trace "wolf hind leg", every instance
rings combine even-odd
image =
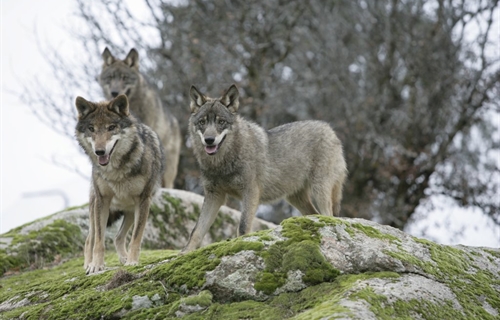
[[[169,148],[169,144],[164,144],[165,151],[166,155],[166,165],[164,174],[162,180],[162,187],[167,188],[174,188],[174,182],[177,175],[181,144],[181,140],[176,132],[176,134],[173,134],[173,137],[167,137],[164,139],[172,139],[170,147]]]
[[[163,184],[164,188],[174,188],[174,183],[176,175],[177,175],[179,158],[179,151],[177,150],[172,156],[168,157],[167,158],[166,168],[163,179]]]
[[[127,211],[124,215],[122,223],[118,232],[114,240],[115,247],[117,251],[119,257],[120,263],[124,264],[127,262],[127,258],[128,254],[126,248],[126,237],[128,232],[134,221],[134,214]]]
[[[332,186],[324,182],[324,183],[317,184],[313,185],[313,197],[317,205],[319,213],[326,216],[333,216],[332,197]]]
[[[151,202],[152,198],[148,196],[140,200],[136,205],[135,212],[132,216],[134,220],[134,226],[130,242],[128,256],[125,265],[138,265],[139,262],[140,248],[149,212]]]
[[[319,214],[319,213],[313,205],[309,194],[309,188],[305,188],[297,192],[292,195],[286,197],[286,200],[293,206],[300,211],[302,215],[306,215]]]
[[[337,182],[334,186],[333,185],[332,192],[333,216],[339,216],[341,205],[342,197],[343,187],[341,182]]]

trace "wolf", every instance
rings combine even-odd
[[[78,119],[75,132],[77,141],[90,159],[92,166],[92,174],[89,206],[90,220],[89,233],[85,243],[84,256],[84,267],[88,275],[104,270],[104,234],[108,219],[112,219],[123,213],[124,219],[114,241],[120,262],[126,265],[137,265],[139,260],[140,247],[152,199],[161,187],[161,178],[165,169],[165,154],[158,136],[152,129],[138,121],[129,111],[129,103],[126,95],[118,95],[114,100],[96,103],[88,101],[81,97],[77,97],[75,103],[78,114]],[[128,253],[125,242],[127,234],[133,223],[134,225]]]
[[[242,214],[238,229],[240,235],[249,233],[258,204],[285,198],[304,215],[319,214],[330,216],[339,215],[343,186],[347,173],[342,144],[327,122],[319,121],[298,121],[279,126],[268,131],[256,124],[246,120],[238,115],[239,101],[239,92],[234,84],[221,97],[216,99],[205,96],[192,86],[189,93],[191,114],[188,125],[195,157],[199,165],[205,194],[205,198],[199,218],[182,253],[191,251],[199,247],[204,236],[213,223],[220,207],[229,195],[242,200]],[[311,200],[311,195],[315,202],[316,207]]]
[[[166,188],[173,188],[175,178],[177,174],[179,160],[182,140],[178,120],[163,105],[156,90],[149,84],[144,76],[139,70],[139,54],[133,47],[129,52],[123,61],[114,57],[108,48],[105,48],[102,54],[103,63],[101,73],[99,76],[99,82],[105,96],[109,100],[115,98],[120,94],[124,94],[128,97],[130,110],[139,120],[154,130],[159,136],[164,148],[166,156],[166,168],[162,182],[162,186]]]

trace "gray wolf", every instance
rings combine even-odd
[[[195,156],[200,167],[205,196],[199,219],[183,252],[188,252],[199,247],[204,236],[212,224],[221,205],[225,203],[228,194],[242,200],[242,213],[238,231],[239,235],[249,233],[258,204],[269,202],[284,198],[304,215],[319,214],[331,216],[339,214],[343,186],[347,173],[341,142],[328,124],[321,121],[299,121],[279,126],[268,131],[254,123],[246,120],[238,115],[239,91],[233,84],[221,98],[213,99],[202,94],[193,85],[190,90],[190,109],[189,130]],[[315,202],[316,207],[311,200],[311,195]]]
[[[90,159],[92,166],[92,174],[89,206],[90,220],[89,233],[85,243],[84,255],[85,259],[84,266],[87,274],[95,273],[104,269],[104,234],[108,219],[113,220],[119,214],[124,214],[124,219],[114,242],[121,263],[128,265],[137,265],[139,260],[140,247],[152,199],[161,186],[161,178],[164,172],[165,156],[159,137],[152,129],[141,123],[130,113],[128,100],[125,95],[119,95],[114,100],[96,103],[90,102],[81,97],[77,97],[75,103],[78,114],[78,119],[75,132],[77,140]],[[127,253],[125,242],[127,234],[133,223],[134,226]]]
[[[173,188],[175,179],[177,172],[182,140],[178,122],[176,118],[163,105],[156,90],[147,81],[143,74],[139,73],[139,54],[133,47],[124,60],[116,59],[111,53],[107,47],[102,53],[103,63],[101,73],[99,77],[99,81],[106,99],[110,100],[116,97],[120,94],[124,94],[128,96],[130,110],[139,120],[154,130],[159,136],[164,148],[166,156],[166,168],[162,182],[162,186],[166,188]]]

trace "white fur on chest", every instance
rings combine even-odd
[[[144,190],[147,180],[145,177],[139,175],[139,176],[127,180],[115,181],[106,181],[99,177],[97,184],[102,195],[112,197],[111,208],[119,210],[134,210],[136,203],[139,199],[140,195]]]

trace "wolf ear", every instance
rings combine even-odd
[[[232,113],[236,113],[239,107],[239,92],[236,86],[233,84],[226,92],[222,97],[220,100]]]
[[[108,104],[108,109],[117,113],[124,116],[129,116],[129,104],[127,96],[123,94],[121,94],[111,101],[109,105]]]
[[[93,104],[82,97],[78,96],[75,101],[75,105],[77,109],[78,113],[78,119],[82,119],[83,118],[95,109],[95,107]]]
[[[139,55],[136,49],[134,48],[132,48],[129,52],[124,61],[130,68],[133,68],[138,69],[139,67]]]
[[[102,54],[103,62],[103,66],[108,66],[115,62],[116,61],[115,57],[111,54],[110,50],[106,47],[103,52]]]
[[[191,113],[196,113],[206,101],[206,97],[198,91],[194,85],[192,85],[190,89],[190,101],[191,99],[190,105]]]

